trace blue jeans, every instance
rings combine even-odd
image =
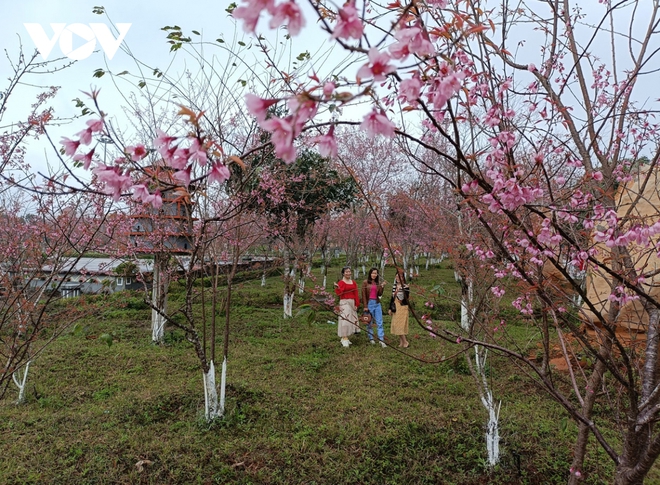
[[[383,321],[382,308],[380,302],[377,300],[368,300],[368,310],[370,311],[373,320],[371,325],[368,328],[368,336],[369,340],[373,340],[373,323],[375,322],[377,326],[377,333],[379,341],[384,341],[384,334]]]

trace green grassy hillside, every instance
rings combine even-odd
[[[396,349],[369,345],[365,333],[355,336],[351,348],[341,348],[331,312],[318,311],[312,324],[305,315],[283,321],[281,307],[281,281],[273,276],[262,289],[259,279],[239,284],[233,297],[226,417],[209,425],[202,419],[204,401],[201,372],[195,354],[180,330],[168,329],[165,346],[151,345],[149,311],[138,294],[96,298],[103,315],[58,339],[31,367],[27,403],[16,407],[11,392],[0,405],[0,482],[11,484],[337,484],[341,483],[368,484],[557,484],[566,482],[576,428],[541,390],[519,377],[511,363],[501,357],[491,356],[489,379],[496,398],[503,401],[500,415],[502,462],[494,471],[487,468],[484,434],[486,415],[462,355],[439,364],[426,362],[460,351],[459,345],[442,343],[412,322],[408,355]],[[584,483],[595,484],[610,482],[612,464],[592,441]],[[438,268],[423,273],[416,283],[421,289],[444,284],[447,308],[457,305],[450,297],[457,291],[449,268]],[[106,332],[114,337],[111,347],[97,337]],[[174,303],[179,296],[176,283],[171,296]],[[306,298],[296,294],[296,305]]]

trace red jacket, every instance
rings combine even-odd
[[[356,307],[359,307],[359,297],[357,284],[353,279],[352,283],[348,284],[342,279],[336,284],[338,285],[335,289],[335,293],[339,296],[340,300],[343,299],[354,299]]]

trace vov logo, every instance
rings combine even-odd
[[[128,23],[121,23],[115,24],[120,36],[115,38],[107,25],[102,23],[91,23],[87,25],[79,23],[68,24],[62,23],[51,23],[50,26],[53,31],[53,35],[50,39],[40,23],[23,23],[42,58],[46,61],[59,38],[59,46],[62,54],[72,60],[83,60],[90,56],[96,47],[96,40],[100,44],[101,48],[111,61],[132,24]],[[88,42],[74,49],[74,34]]]

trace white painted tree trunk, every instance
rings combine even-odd
[[[220,397],[219,414],[221,416],[223,416],[225,411],[226,389],[226,382],[227,360],[226,355],[223,360],[221,375]]]
[[[15,404],[22,404],[25,400],[25,392],[30,363],[32,362],[28,360],[24,367],[16,370],[12,375],[12,379],[18,388],[18,397]]]
[[[481,384],[483,387],[481,395],[481,400],[483,405],[489,414],[485,437],[486,441],[489,465],[492,467],[496,465],[500,459],[498,418],[501,406],[501,401],[495,404],[492,393],[487,382],[485,365],[487,357],[487,351],[483,352],[483,360],[480,356],[479,349],[477,345],[475,348],[475,365],[478,377],[481,378]]]
[[[430,259],[428,256],[426,260],[425,270],[428,271],[429,269],[429,265]]]
[[[293,298],[293,294],[291,294],[285,293],[283,299],[283,304],[284,318],[292,318],[292,310]]]
[[[384,258],[381,261],[381,263],[380,268],[381,266],[380,272],[381,274],[384,273],[385,267],[386,262]]]
[[[208,372],[203,374],[205,401],[205,417],[208,423],[221,415],[218,400],[218,395],[215,380],[215,371],[214,362],[211,360]]]
[[[493,398],[492,392],[489,387],[486,374],[486,370],[487,350],[483,350],[483,357],[480,351],[479,346],[475,346],[475,376],[482,404],[488,412],[489,416],[486,434],[486,442],[488,457],[488,462],[491,467],[497,464],[500,458],[499,441],[499,429],[498,424],[499,412],[501,405],[501,401],[496,405]],[[474,296],[474,287],[471,281],[467,285],[467,289],[463,291],[461,302],[461,327],[467,332],[471,329],[473,316],[471,306]],[[455,277],[460,281],[460,276],[455,272]]]
[[[365,265],[362,265],[362,270],[363,274],[367,274],[366,273]]]
[[[261,286],[264,287],[266,286],[266,273],[264,272],[262,276],[261,282]]]
[[[164,332],[166,320],[165,316],[166,312],[167,291],[166,274],[166,261],[163,260],[163,256],[156,254],[154,262],[152,293],[152,342],[160,344],[164,341]]]
[[[301,279],[299,279],[298,289],[300,294],[302,295],[304,292],[305,285],[305,281],[302,277]]]
[[[323,280],[322,287],[325,288],[326,288],[327,280],[327,278],[325,274],[323,276]]]

